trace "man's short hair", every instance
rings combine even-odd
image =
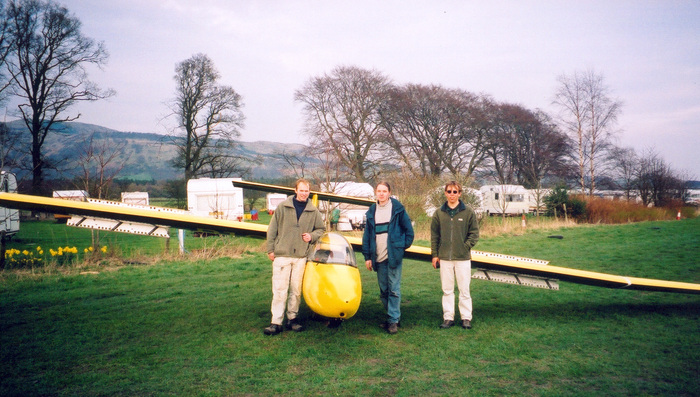
[[[462,192],[462,188],[461,184],[456,181],[453,180],[453,181],[448,182],[445,186],[444,190],[447,191],[449,187],[453,186],[457,188],[457,189],[460,193]]]
[[[300,178],[296,180],[295,185],[295,190],[298,189],[299,184],[302,183],[306,184],[310,189],[310,187],[311,185],[309,181],[303,178]]]

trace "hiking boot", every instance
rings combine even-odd
[[[470,329],[472,328],[471,321],[472,320],[462,320],[461,326],[466,329]]]
[[[380,326],[382,329],[387,330],[389,327],[391,323],[387,321],[381,324],[380,325]],[[401,326],[401,322],[400,321],[396,323],[398,328],[402,327]]]
[[[442,324],[438,328],[445,329],[452,327],[455,324],[453,320],[444,320]]]
[[[299,332],[303,331],[304,327],[300,324],[298,320],[296,318],[287,321],[286,328],[289,330],[296,331],[294,332]]]
[[[387,332],[390,334],[396,334],[398,331],[398,324],[396,323],[390,323],[389,325],[388,323]]]
[[[282,326],[277,324],[270,324],[270,326],[266,327],[263,331],[265,335],[275,335],[281,333],[283,330]]]

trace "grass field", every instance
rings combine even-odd
[[[88,271],[57,271],[35,274],[25,271],[3,271],[0,280],[0,395],[140,395],[579,395],[700,395],[700,296],[605,289],[562,282],[558,292],[474,280],[471,287],[474,300],[474,329],[439,329],[441,317],[439,276],[428,263],[407,260],[404,264],[403,282],[402,327],[397,335],[389,335],[377,326],[384,320],[374,274],[362,269],[363,302],[357,315],[337,329],[328,329],[301,305],[307,331],[267,337],[261,333],[269,321],[271,266],[258,247],[260,240],[242,239],[244,248],[229,257],[183,261],[171,254],[155,264],[108,267],[96,265]],[[476,249],[550,260],[553,265],[633,276],[700,283],[700,218],[689,220],[534,230],[518,236],[487,237],[478,243]],[[35,235],[20,236],[22,244],[49,246],[78,241],[75,232],[51,226],[48,233],[36,224]],[[109,243],[116,249],[152,256],[163,252],[163,240],[130,236]],[[191,239],[198,252],[220,244]],[[563,239],[547,238],[555,233]]]

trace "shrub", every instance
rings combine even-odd
[[[666,220],[675,219],[678,209],[648,207],[640,203],[631,202],[624,200],[612,200],[595,197],[585,197],[586,209],[586,215],[583,219],[589,223],[601,223],[614,224],[645,221],[662,220]]]
[[[558,216],[562,215],[566,212],[567,215],[575,219],[580,219],[585,215],[586,209],[585,201],[578,197],[569,197],[567,189],[565,185],[559,184],[552,189],[551,193],[544,198],[544,202],[546,207],[546,214],[551,216],[554,215]]]

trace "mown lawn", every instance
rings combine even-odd
[[[562,282],[560,292],[473,280],[474,328],[440,330],[441,312],[438,274],[429,264],[415,261],[404,262],[402,329],[392,337],[377,326],[384,319],[378,298],[375,275],[362,269],[363,300],[359,313],[337,329],[329,329],[302,306],[307,330],[301,333],[288,332],[272,337],[263,336],[262,329],[269,321],[271,267],[261,251],[252,250],[235,257],[193,261],[175,260],[87,272],[52,272],[46,275],[4,271],[0,283],[0,395],[379,395],[700,395],[700,295],[692,295],[605,289]],[[476,249],[550,260],[553,265],[635,276],[700,283],[700,219],[610,226],[586,226],[483,239]],[[555,233],[563,239],[547,238]]]

